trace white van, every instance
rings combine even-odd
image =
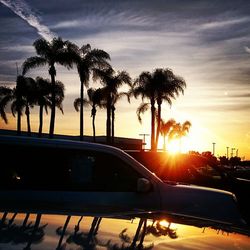
[[[220,225],[228,228],[245,226],[237,207],[235,196],[229,192],[189,185],[182,185],[172,182],[167,183],[162,181],[143,166],[123,151],[113,147],[97,144],[65,140],[56,140],[9,136],[0,136],[0,210],[19,211],[38,211],[50,213],[64,213],[107,216],[136,216],[140,217],[145,216],[153,218],[166,218],[173,221],[183,220],[199,226],[214,225]]]

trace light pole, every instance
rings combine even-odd
[[[231,159],[233,157],[233,153],[235,149],[236,148],[231,148]]]
[[[144,134],[140,134],[138,135],[143,136],[142,150],[143,152],[145,149],[145,144],[146,146],[145,137],[150,135],[148,134],[142,133]]]
[[[229,147],[225,147],[227,148],[227,160],[229,156]]]
[[[212,145],[213,143],[213,155],[215,155],[215,144],[217,143],[213,142]]]

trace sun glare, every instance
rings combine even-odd
[[[176,139],[171,141],[170,141],[167,146],[167,149],[169,153],[174,154],[179,153],[181,151],[180,144],[180,140]]]

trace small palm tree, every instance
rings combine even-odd
[[[50,138],[53,138],[54,132],[55,121],[56,103],[56,80],[55,82],[56,71],[55,64],[59,64],[65,66],[68,68],[72,68],[75,56],[73,44],[68,41],[64,41],[59,37],[55,38],[50,42],[42,38],[36,40],[33,44],[36,50],[37,56],[28,58],[23,64],[23,75],[31,69],[42,66],[48,65],[49,67],[48,72],[51,77],[52,91],[51,99],[52,103],[51,110],[51,116],[49,134]]]
[[[89,88],[87,92],[88,96],[88,100],[84,98],[83,100],[83,104],[85,105],[89,105],[92,107],[91,112],[92,121],[93,135],[93,140],[95,143],[96,139],[95,120],[97,109],[97,107],[103,108],[104,106],[103,100],[102,89],[98,88],[98,89]],[[74,106],[77,112],[79,112],[79,108],[81,107],[81,98],[76,98],[74,102]]]
[[[166,151],[166,138],[170,132],[172,128],[176,125],[176,121],[173,119],[171,119],[165,122],[162,118],[160,124],[160,132],[163,137],[164,141],[163,146],[163,150]]]
[[[11,110],[14,117],[17,113],[17,134],[20,135],[21,131],[21,117],[23,113],[24,109],[27,119],[27,129],[28,135],[31,135],[30,116],[30,107],[33,107],[34,102],[33,101],[33,90],[35,82],[32,78],[26,77],[19,75],[17,78],[16,85],[17,86],[12,89],[4,87],[1,88],[1,93],[0,108],[1,116],[7,123],[7,119],[5,111],[6,105],[11,102]]]
[[[108,53],[102,50],[96,49],[91,49],[91,47],[88,43],[87,45],[83,45],[80,49],[78,46],[74,45],[74,50],[75,54],[74,59],[74,63],[76,64],[80,80],[80,97],[77,103],[78,103],[79,106],[77,106],[80,112],[80,140],[83,140],[84,128],[83,116],[84,96],[84,86],[89,87],[89,83],[91,72],[95,69],[101,69],[106,68],[110,66],[106,60],[110,60],[110,57]]]
[[[106,128],[106,132],[107,144],[111,144],[111,135],[115,133],[112,130],[112,126],[114,130],[114,125],[112,125],[112,106],[114,107],[115,101],[117,97],[118,93],[118,89],[124,84],[129,84],[127,85],[131,86],[131,79],[129,75],[126,71],[123,71],[115,73],[115,72],[110,66],[110,68],[102,70],[98,69],[94,70],[94,79],[100,79],[102,84],[104,85],[103,90],[104,98],[106,103],[107,115]],[[113,113],[115,110],[113,107]],[[113,114],[113,119],[114,117],[114,113]]]
[[[185,136],[186,136],[189,131],[191,126],[191,122],[189,121],[185,121],[183,124],[179,123],[175,123],[172,127],[171,131],[169,133],[169,139],[171,140],[175,139],[179,139],[180,147],[180,151],[181,149],[181,139]]]

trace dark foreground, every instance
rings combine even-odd
[[[0,223],[0,249],[42,249],[62,249],[67,250],[96,249],[109,250],[113,249],[117,250],[124,249],[204,249],[250,249],[250,239],[248,236],[220,231],[210,228],[201,228],[177,224],[170,224],[165,221],[155,221],[143,219],[126,220],[95,217],[87,217],[63,215],[5,213],[0,213],[1,222]],[[140,233],[138,229],[141,225]]]

